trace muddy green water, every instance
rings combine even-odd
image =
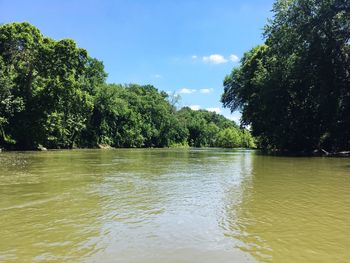
[[[12,153],[0,153],[0,262],[110,262],[181,263],[185,262],[204,263],[258,262],[350,262],[350,159],[316,158],[293,158],[261,156],[253,151],[208,149],[198,150],[126,150],[92,150]]]

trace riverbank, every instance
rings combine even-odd
[[[317,150],[310,152],[296,152],[286,151],[268,150],[253,148],[248,148],[236,147],[232,148],[220,147],[193,147],[186,145],[176,145],[168,147],[113,147],[109,145],[103,144],[99,144],[94,147],[86,148],[77,148],[79,147],[71,148],[47,148],[40,146],[35,149],[8,149],[0,148],[0,152],[14,152],[18,151],[23,152],[32,152],[53,151],[57,151],[88,150],[101,150],[132,149],[136,149],[140,150],[145,149],[203,149],[212,149],[241,150],[255,150],[258,155],[281,157],[292,157],[290,158],[299,157],[321,157],[344,158],[350,158],[350,151],[330,152],[323,150]]]
[[[302,151],[296,152],[290,151],[272,150],[268,150],[260,149],[261,153],[264,155],[278,156],[289,157],[350,157],[350,151],[349,151],[329,152],[323,149],[319,150],[309,151]]]

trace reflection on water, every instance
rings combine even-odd
[[[49,261],[66,262],[204,262],[345,262],[350,256],[347,249],[350,245],[350,169],[348,159],[296,158],[269,157],[256,155],[253,151],[238,150],[196,149],[130,150],[104,150],[59,151],[35,153],[0,153],[0,262],[45,262]]]
[[[290,158],[259,156],[253,156],[249,159],[252,163],[251,170],[242,170],[242,180],[240,184],[231,186],[224,198],[226,209],[223,221],[223,225],[227,235],[241,241],[240,248],[254,256],[258,261],[265,262],[347,262],[350,258],[350,200],[350,169],[346,167],[350,160],[344,159],[310,158]]]

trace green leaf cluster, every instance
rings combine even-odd
[[[297,152],[310,152],[316,149],[324,149],[331,151],[350,150],[350,144],[350,7],[350,2],[345,0],[277,0],[274,5],[274,17],[266,26],[264,31],[265,43],[254,48],[245,54],[239,67],[234,69],[224,80],[224,93],[222,97],[223,105],[233,110],[242,110],[242,124],[251,126],[253,135],[259,138],[260,148]]]
[[[160,92],[154,86],[131,84],[127,85],[107,84],[103,63],[89,56],[86,50],[79,48],[73,40],[69,39],[56,40],[43,36],[40,31],[29,23],[11,23],[0,26],[0,148],[15,149],[62,148],[67,149],[75,147],[93,147],[106,145],[116,147],[176,147],[193,146],[252,147],[254,143],[249,132],[239,129],[236,124],[219,115],[205,111],[194,112],[188,108],[177,111],[175,105],[180,100],[178,96],[169,97],[165,92]],[[244,141],[240,138],[239,143],[218,144],[218,136],[226,137],[219,132],[227,128],[242,137],[249,136]]]
[[[187,107],[180,109],[177,113],[178,118],[184,125],[188,131],[188,144],[193,147],[214,147],[235,148],[239,147],[250,148],[256,148],[255,141],[248,130],[239,128],[235,122],[229,120],[223,116],[214,112],[209,112],[205,110],[194,111]]]

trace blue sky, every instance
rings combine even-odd
[[[220,97],[223,91],[222,82],[225,76],[230,73],[233,67],[238,65],[238,59],[242,57],[243,53],[258,44],[262,43],[262,29],[267,20],[271,16],[272,0],[219,0],[215,1],[199,0],[72,0],[33,0],[29,1],[9,0],[0,0],[0,23],[27,21],[38,27],[44,35],[57,39],[68,38],[74,39],[80,47],[87,49],[90,55],[103,61],[108,75],[108,82],[125,83],[152,84],[160,90],[180,93],[182,106],[220,111],[224,115],[236,120],[240,117],[239,113],[230,114],[230,110],[221,108]]]

